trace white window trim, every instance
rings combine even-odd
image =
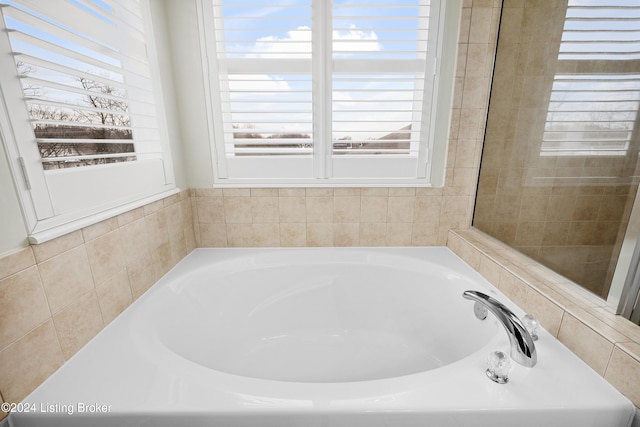
[[[442,3],[439,18],[439,28],[443,29],[437,41],[436,55],[438,59],[435,69],[433,101],[430,110],[430,121],[433,125],[429,127],[428,152],[430,159],[426,167],[424,178],[362,178],[358,177],[326,178],[265,178],[257,175],[244,178],[226,178],[226,168],[225,153],[219,148],[224,144],[216,144],[215,140],[223,140],[222,130],[214,125],[214,116],[221,114],[221,103],[219,91],[210,76],[217,74],[217,64],[215,47],[209,41],[214,39],[212,8],[209,4],[210,0],[199,0],[197,4],[199,31],[207,113],[207,128],[211,145],[211,157],[213,168],[214,188],[233,187],[237,188],[260,187],[381,187],[442,187],[444,183],[449,132],[450,125],[459,30],[462,7],[462,0],[447,0]],[[329,155],[310,156],[308,162],[326,162]],[[331,141],[331,136],[314,133],[314,137],[319,141]],[[281,164],[286,167],[286,159],[280,159]],[[327,145],[317,142],[313,147]],[[314,63],[314,69],[319,67]]]
[[[4,74],[4,84],[0,86],[0,139],[5,150],[24,220],[29,242],[33,244],[39,244],[136,208],[180,192],[175,183],[168,133],[164,118],[166,115],[160,82],[155,42],[151,22],[151,13],[149,0],[142,0],[141,5],[147,31],[147,50],[159,123],[160,143],[163,154],[161,159],[120,163],[67,170],[44,171],[41,165],[39,152],[35,144],[20,142],[16,135],[32,134],[31,126],[28,120],[18,122],[10,120],[9,109],[26,109],[20,84],[15,75],[15,66],[10,57],[0,62],[0,73]],[[65,172],[80,175],[107,176],[117,168],[123,170],[130,169],[124,182],[133,183],[133,188],[139,187],[140,191],[134,190],[122,197],[115,197],[104,203],[101,192],[95,191],[96,202],[92,207],[74,209],[70,212],[55,214],[53,201],[47,185],[45,174],[61,174]],[[164,176],[164,185],[147,185],[140,178],[140,174],[153,169],[156,176]],[[3,34],[0,41],[3,45],[2,50],[10,49],[7,35]],[[28,119],[26,111],[23,116]]]

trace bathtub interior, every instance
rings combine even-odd
[[[285,259],[266,256],[223,262],[194,272],[173,283],[170,310],[160,323],[154,321],[161,342],[174,353],[204,367],[236,375],[280,381],[317,382],[347,382],[383,379],[436,369],[468,356],[494,339],[499,327],[493,317],[484,322],[477,321],[469,304],[460,302],[462,292],[473,285],[461,273],[442,265],[395,256],[374,256],[365,252],[333,255],[330,251],[288,253]],[[141,322],[152,325],[147,319]]]
[[[510,427],[514,425],[556,427],[630,427],[635,407],[608,383],[543,329],[537,342],[538,363],[533,369],[514,365],[508,385],[495,384],[484,375],[488,351],[509,349],[506,334],[492,317],[480,322],[473,314],[473,303],[462,298],[462,290],[473,289],[491,294],[521,316],[525,313],[446,248],[347,248],[315,249],[198,249],[190,254],[23,401],[36,411],[10,413],[10,427],[158,426],[293,427],[366,427],[434,425],[445,427]],[[317,378],[306,376],[320,365],[298,364],[288,354],[304,347],[295,335],[306,331],[322,344],[354,338],[358,344],[342,351],[340,363],[356,358],[348,370],[325,372]],[[390,346],[374,347],[379,340],[406,347],[418,353],[430,347],[436,355],[428,362],[405,361],[410,370],[397,371],[398,359],[385,358]],[[231,358],[264,341],[266,348],[280,342],[286,350],[251,362],[260,367],[245,371],[247,363],[233,365]],[[337,279],[332,273],[354,263],[357,278]],[[284,357],[286,361],[265,377],[266,361]],[[108,405],[107,412],[79,411],[80,405]],[[366,371],[352,374],[358,362],[369,365]],[[281,273],[296,264],[295,272],[288,280]],[[367,349],[364,354],[353,356],[362,343]],[[382,354],[383,367],[370,362]],[[369,337],[373,328],[380,328],[380,337]],[[247,343],[234,343],[244,332]],[[62,410],[46,411],[58,404]],[[296,358],[316,357],[299,353]],[[435,368],[433,358],[444,365]],[[421,337],[427,344],[415,344]],[[335,375],[329,382],[324,375]],[[294,335],[287,343],[286,334]]]

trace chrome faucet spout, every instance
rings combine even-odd
[[[497,300],[483,293],[476,291],[467,290],[462,294],[465,299],[473,300],[481,304],[494,314],[498,319],[505,329],[509,338],[511,347],[510,352],[511,358],[516,362],[526,367],[534,367],[537,361],[537,357],[535,345],[533,340],[529,333],[515,314],[503,304]]]

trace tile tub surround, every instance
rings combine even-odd
[[[23,248],[0,258],[0,394],[5,402],[18,402],[58,368],[174,265],[195,248],[191,204],[188,190],[82,229],[46,243]]]
[[[474,186],[470,182],[465,194],[448,195],[450,188],[305,188],[245,189],[195,189],[193,200],[194,222],[198,247],[253,247],[356,246],[422,246],[445,245],[449,228],[469,227],[473,200],[471,193]]]
[[[562,276],[477,229],[450,230],[447,246],[522,308],[538,318],[541,325],[633,402],[636,406],[640,408],[640,327],[613,313],[603,300]]]

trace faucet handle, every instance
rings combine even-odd
[[[526,314],[521,320],[524,326],[531,336],[534,342],[538,340],[538,330],[540,325],[538,320],[534,316],[530,314]]]
[[[506,354],[500,351],[495,351],[490,353],[487,359],[487,366],[486,375],[493,381],[500,384],[506,384],[508,381],[508,376],[512,366],[510,357]]]

